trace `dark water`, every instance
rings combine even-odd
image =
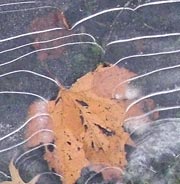
[[[9,178],[8,164],[12,157],[20,155],[24,152],[23,147],[24,136],[23,138],[24,127],[16,131],[26,120],[28,106],[34,101],[40,98],[48,100],[55,98],[59,89],[56,81],[68,87],[81,76],[94,69],[99,63],[106,62],[126,68],[138,74],[136,77],[124,82],[131,86],[131,94],[138,89],[137,94],[127,109],[131,109],[139,103],[149,98],[153,99],[156,105],[155,109],[146,111],[146,116],[150,116],[154,112],[159,112],[159,118],[154,122],[147,125],[137,126],[137,122],[143,121],[143,117],[137,116],[127,118],[125,128],[132,136],[138,147],[128,156],[128,164],[123,183],[138,184],[175,184],[180,182],[179,164],[180,144],[180,69],[180,10],[180,1],[122,0],[94,0],[62,1],[58,0],[32,1],[10,1],[0,0],[0,107],[0,166],[2,173],[0,177],[1,182]],[[28,180],[38,173],[49,172],[47,164],[42,158],[44,152],[43,147],[28,155],[16,164],[24,179]],[[60,183],[59,177],[52,174],[47,174],[40,178],[39,183]],[[68,25],[64,25],[61,13],[63,11]],[[85,183],[91,172],[88,177],[81,178],[78,183]],[[99,177],[95,183],[104,183]],[[74,34],[61,40],[57,38]],[[90,180],[87,184],[94,183]],[[57,40],[50,42],[53,38]],[[43,41],[46,43],[38,43]]]

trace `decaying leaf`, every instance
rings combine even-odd
[[[52,132],[48,131],[42,131],[41,130],[45,129],[46,130],[51,130],[53,125],[52,119],[48,116],[47,117],[48,111],[48,106],[46,102],[42,101],[34,101],[29,107],[27,119],[32,118],[29,125],[28,123],[27,127],[25,131],[25,134],[27,138],[31,137],[32,138],[26,143],[25,148],[30,147],[34,147],[39,144],[54,142],[53,141],[54,136],[53,136]],[[32,137],[30,136],[34,133],[39,131],[42,133],[38,133],[34,136]],[[45,115],[42,115],[43,113]],[[39,115],[40,113],[41,115]],[[31,117],[35,117],[33,118]]]
[[[68,26],[65,18],[62,11],[61,13],[59,10],[57,11],[56,11],[49,13],[45,16],[38,17],[34,19],[31,23],[29,27],[29,30],[30,32],[42,30],[47,30],[51,28],[52,27],[56,27],[63,28],[63,29],[49,32],[49,31],[39,34],[32,35],[32,37],[34,41],[33,47],[37,50],[41,50],[41,52],[38,52],[37,55],[38,60],[43,61],[45,61],[49,59],[56,59],[60,57],[64,51],[65,49],[62,47],[61,47],[57,49],[44,49],[46,48],[53,47],[64,44],[66,41],[63,39],[59,39],[62,37],[71,33],[72,32],[67,30],[64,28],[68,28],[65,26]],[[52,40],[48,42],[44,40]],[[70,38],[67,39],[70,41]]]
[[[98,164],[102,164],[109,166],[124,168],[126,164],[126,160],[125,145],[129,139],[129,135],[124,130],[122,126],[125,116],[125,112],[128,102],[127,100],[120,100],[112,99],[113,87],[115,86],[124,80],[136,75],[123,68],[115,67],[105,67],[99,66],[94,72],[90,72],[80,79],[69,89],[62,89],[59,94],[56,100],[49,102],[49,111],[52,117],[53,123],[53,129],[55,136],[55,143],[58,147],[52,152],[47,152],[45,158],[49,163],[50,166],[55,169],[55,171],[63,175],[65,183],[74,183],[80,175],[81,169],[89,165]],[[138,106],[129,113],[143,114],[142,108]],[[124,93],[126,85],[118,89],[119,93]]]
[[[133,98],[128,98],[127,91],[129,88],[128,84],[120,85],[118,84],[136,75],[124,68],[120,68],[117,66],[105,66],[101,65],[94,71],[89,73],[77,80],[77,82],[69,89],[62,88],[59,93],[56,99],[47,103],[37,101],[30,106],[28,116],[29,118],[40,113],[49,113],[51,116],[44,116],[33,118],[28,125],[25,133],[27,138],[36,132],[42,129],[48,129],[52,132],[42,132],[33,137],[26,145],[28,147],[34,147],[43,143],[49,143],[53,141],[57,145],[56,149],[47,149],[44,157],[52,168],[58,173],[62,175],[64,179],[64,183],[73,184],[80,176],[81,170],[86,167],[97,172],[99,167],[100,169],[104,180],[108,180],[112,177],[120,176],[120,171],[122,171],[126,165],[126,159],[125,144],[134,145],[130,138],[128,133],[124,131],[123,126],[124,120],[129,117],[136,115],[140,115],[144,114],[144,106],[148,109],[153,107],[153,101],[149,99],[138,104],[126,112],[127,106],[132,102]],[[114,93],[116,93],[122,98],[113,98]],[[147,116],[143,120],[145,123],[149,120]],[[118,170],[112,168],[120,168]]]
[[[11,176],[11,181],[5,181],[0,183],[3,184],[36,184],[37,180],[38,182],[39,176],[40,175],[38,175],[31,180],[30,182],[26,183],[24,182],[20,176],[18,171],[15,167],[13,163],[13,160],[12,160],[9,165],[9,169]]]

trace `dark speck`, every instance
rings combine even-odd
[[[107,136],[111,136],[115,135],[115,131],[112,131],[101,126],[97,124],[94,125],[97,126],[103,134]]]
[[[52,145],[48,145],[47,148],[50,152],[53,152],[54,150],[54,146]]]
[[[94,142],[92,140],[91,145],[91,147],[94,148]]]
[[[76,103],[77,101],[81,106],[85,107],[88,107],[88,104],[86,102],[76,99]]]
[[[87,131],[88,127],[87,125],[84,125],[85,133]]]

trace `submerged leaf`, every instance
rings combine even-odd
[[[55,136],[55,143],[58,148],[45,154],[45,158],[49,163],[50,166],[55,169],[55,171],[63,175],[65,183],[75,183],[79,176],[82,168],[95,164],[102,164],[108,167],[109,166],[124,168],[126,164],[126,158],[125,145],[129,139],[129,144],[132,144],[129,137],[129,134],[124,131],[123,124],[126,114],[125,112],[128,104],[128,100],[117,100],[111,98],[114,88],[117,85],[124,80],[136,75],[123,68],[113,67],[105,67],[99,66],[94,72],[90,72],[80,79],[69,89],[62,89],[59,94],[56,100],[49,102],[49,109],[53,122],[53,129]],[[142,106],[137,106],[130,113],[143,114]],[[119,93],[125,92],[125,86],[117,88]]]
[[[12,160],[9,165],[9,169],[11,176],[11,181],[5,181],[0,183],[3,184],[36,184],[37,180],[38,182],[39,176],[40,175],[38,175],[31,180],[30,182],[26,183],[24,182],[20,176],[18,171],[14,165],[13,162],[13,160]]]
[[[59,93],[56,99],[47,103],[39,101],[34,102],[29,108],[28,117],[31,119],[25,132],[26,139],[35,133],[39,133],[26,143],[26,147],[34,147],[43,144],[53,143],[57,146],[53,149],[47,148],[44,157],[48,164],[52,168],[58,173],[63,176],[64,182],[72,184],[80,177],[83,168],[87,168],[95,172],[100,172],[102,175],[104,180],[108,181],[112,178],[117,181],[117,180],[121,179],[122,172],[127,163],[126,158],[125,144],[134,146],[134,144],[130,138],[129,133],[124,131],[124,123],[126,118],[136,115],[143,115],[146,108],[153,108],[153,101],[150,99],[138,104],[126,112],[127,107],[133,101],[132,96],[129,98],[128,90],[134,90],[127,84],[119,85],[124,81],[136,75],[132,72],[131,72],[124,68],[120,68],[117,66],[106,66],[100,65],[95,71],[87,73],[86,75],[77,80],[77,81],[70,89],[62,88]],[[148,115],[139,123],[145,123],[149,120]],[[133,122],[129,121],[130,127]],[[118,98],[116,98],[116,94],[118,94]]]

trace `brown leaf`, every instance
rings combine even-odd
[[[63,175],[64,183],[73,184],[80,176],[81,168],[97,165],[112,169],[105,169],[102,174],[105,180],[109,180],[116,177],[121,170],[123,170],[126,165],[126,159],[125,144],[129,144],[133,145],[133,143],[129,137],[129,134],[124,131],[123,126],[124,120],[127,116],[140,115],[144,113],[143,110],[144,104],[138,104],[127,113],[126,112],[126,108],[133,99],[126,98],[126,92],[128,88],[128,85],[118,85],[123,81],[136,75],[124,68],[120,68],[116,66],[112,67],[112,66],[105,67],[101,65],[94,72],[90,72],[76,81],[77,82],[69,89],[61,89],[56,99],[56,100],[48,102],[48,107],[42,102],[36,102],[30,106],[29,113],[29,118],[36,114],[49,112],[52,119],[46,117],[39,125],[39,119],[34,120],[28,125],[28,129],[26,137],[30,136],[34,132],[42,128],[48,128],[54,132],[54,142],[58,148],[49,151],[47,149],[44,157],[52,168],[59,174]],[[29,147],[37,146],[39,144],[52,142],[53,139],[49,133],[40,133],[36,138],[29,141]],[[122,98],[118,99],[112,98],[114,92],[120,94]],[[152,108],[154,104],[146,101],[146,106]],[[148,121],[148,116],[144,121]],[[120,168],[115,170],[112,168]]]
[[[125,69],[121,69],[117,67],[112,68],[108,67],[105,68],[101,66],[96,71],[88,73],[88,74],[81,78],[69,89],[65,89],[61,90],[56,100],[49,103],[49,110],[53,120],[54,129],[53,130],[55,134],[55,142],[58,148],[52,153],[47,153],[45,157],[51,166],[53,168],[64,176],[65,183],[74,183],[79,176],[82,168],[91,164],[103,164],[109,166],[117,166],[123,168],[126,164],[126,155],[124,146],[129,138],[129,135],[123,130],[122,126],[125,115],[126,103],[123,101],[112,100],[111,95],[114,86],[118,84],[122,78],[128,78],[134,75],[136,75]],[[138,108],[137,111],[141,111]]]
[[[52,27],[56,27],[63,28],[62,30],[56,30],[48,32],[49,31],[39,34],[37,34],[31,35],[34,41],[33,47],[37,50],[42,50],[39,52],[37,52],[37,56],[38,60],[43,61],[45,61],[49,59],[56,59],[60,57],[65,50],[65,48],[64,47],[60,47],[56,49],[45,49],[51,47],[56,47],[61,45],[71,40],[70,38],[64,39],[60,39],[60,37],[62,37],[71,33],[71,31],[66,30],[67,27],[65,26],[68,26],[65,18],[64,14],[58,10],[59,11],[54,11],[49,13],[46,15],[39,17],[35,18],[31,23],[29,27],[29,31],[31,32],[45,30],[52,29]],[[53,40],[48,42],[46,40]]]
[[[31,119],[30,123],[27,124],[27,128],[25,130],[25,135],[27,139],[30,137],[32,138],[25,144],[25,148],[30,148],[40,144],[53,142],[54,137],[51,131],[43,131],[40,130],[52,130],[53,123],[51,118],[48,115],[48,105],[46,102],[42,101],[34,101],[30,106],[28,111],[28,115],[27,119]],[[38,133],[32,137],[31,137],[35,132],[39,132],[38,131],[42,132]],[[45,115],[42,115],[43,114]]]

